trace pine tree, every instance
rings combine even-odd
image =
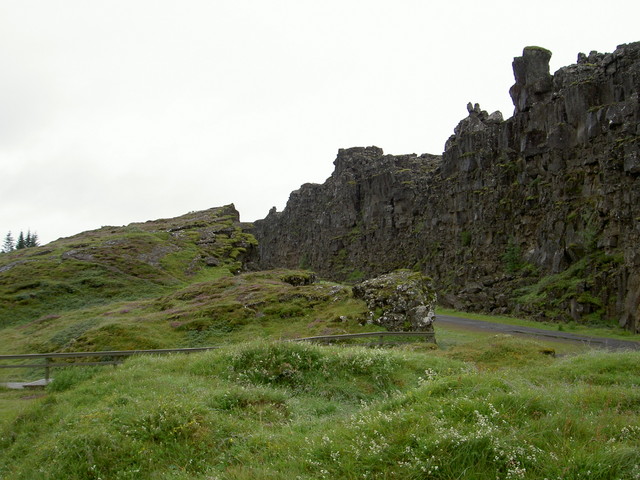
[[[29,230],[25,242],[27,247],[35,247],[39,246],[38,236],[36,232],[32,233]]]
[[[21,231],[20,233],[17,241],[15,247],[16,250],[26,248],[26,241],[23,232]]]
[[[22,231],[20,233],[18,239],[15,243],[12,236],[10,231],[5,238],[3,251],[8,251],[21,249],[39,246],[39,242],[37,233],[32,233],[28,229],[26,237]]]
[[[4,240],[2,252],[7,253],[14,250],[15,246],[15,242],[13,237],[11,233],[11,231],[9,231],[6,235]]]

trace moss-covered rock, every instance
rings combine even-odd
[[[314,284],[317,278],[315,272],[303,271],[296,271],[294,272],[288,272],[280,277],[282,281],[289,284],[293,286],[309,285]]]
[[[402,269],[363,282],[353,287],[353,293],[356,298],[362,298],[368,305],[370,322],[384,327],[391,331],[433,331],[434,311],[437,296],[431,284],[431,279],[419,273],[406,269]]]

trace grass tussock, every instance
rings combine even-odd
[[[523,367],[550,364],[554,351],[545,345],[531,340],[514,337],[510,335],[492,335],[468,342],[455,345],[444,353],[447,357],[472,362],[479,367],[485,369],[492,369],[510,367]]]

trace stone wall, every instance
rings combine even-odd
[[[631,330],[640,331],[640,142],[640,42],[620,46],[611,54],[579,54],[577,63],[549,74],[550,51],[530,46],[513,63],[515,82],[510,91],[515,107],[513,116],[505,121],[499,111],[488,115],[479,105],[468,105],[468,117],[462,120],[446,143],[443,155],[386,155],[377,147],[341,149],[334,163],[336,169],[324,184],[306,184],[292,194],[283,212],[272,210],[266,218],[255,223],[262,267],[308,267],[330,277],[355,281],[398,268],[412,268],[432,275],[442,293],[440,302],[460,308],[499,313],[515,312],[541,319],[588,321],[614,319]]]

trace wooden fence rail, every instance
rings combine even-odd
[[[435,343],[435,332],[411,332],[371,332],[351,334],[317,336],[293,339],[289,341],[302,341],[325,342],[333,342],[355,338],[378,337],[379,339],[379,344],[384,344],[384,337],[423,337],[428,341]]]
[[[121,364],[124,360],[113,360],[113,357],[127,357],[137,355],[184,353],[192,353],[221,348],[221,346],[168,349],[142,350],[110,351],[24,354],[0,355],[0,362],[11,360],[44,360],[44,363],[31,363],[9,364],[0,365],[0,369],[5,368],[45,368],[45,384],[50,380],[50,368],[78,366],[113,365]],[[424,337],[426,341],[435,342],[435,334],[431,332],[368,332],[364,333],[318,336],[299,338],[287,340],[298,342],[303,341],[333,343],[355,338],[378,337],[377,346],[385,343],[385,337]],[[106,358],[110,360],[83,362],[71,362],[55,363],[55,359],[78,358]]]
[[[220,346],[205,347],[172,349],[140,350],[118,351],[76,352],[53,353],[31,354],[0,355],[0,362],[8,360],[34,360],[44,359],[45,364],[33,364],[35,363],[0,365],[0,368],[45,368],[45,381],[48,382],[50,375],[50,369],[57,367],[81,366],[102,365],[116,365],[122,363],[124,360],[111,360],[88,362],[58,363],[54,363],[54,359],[70,358],[111,357],[127,357],[135,355],[163,354],[176,353],[191,353],[205,351],[220,348]]]

